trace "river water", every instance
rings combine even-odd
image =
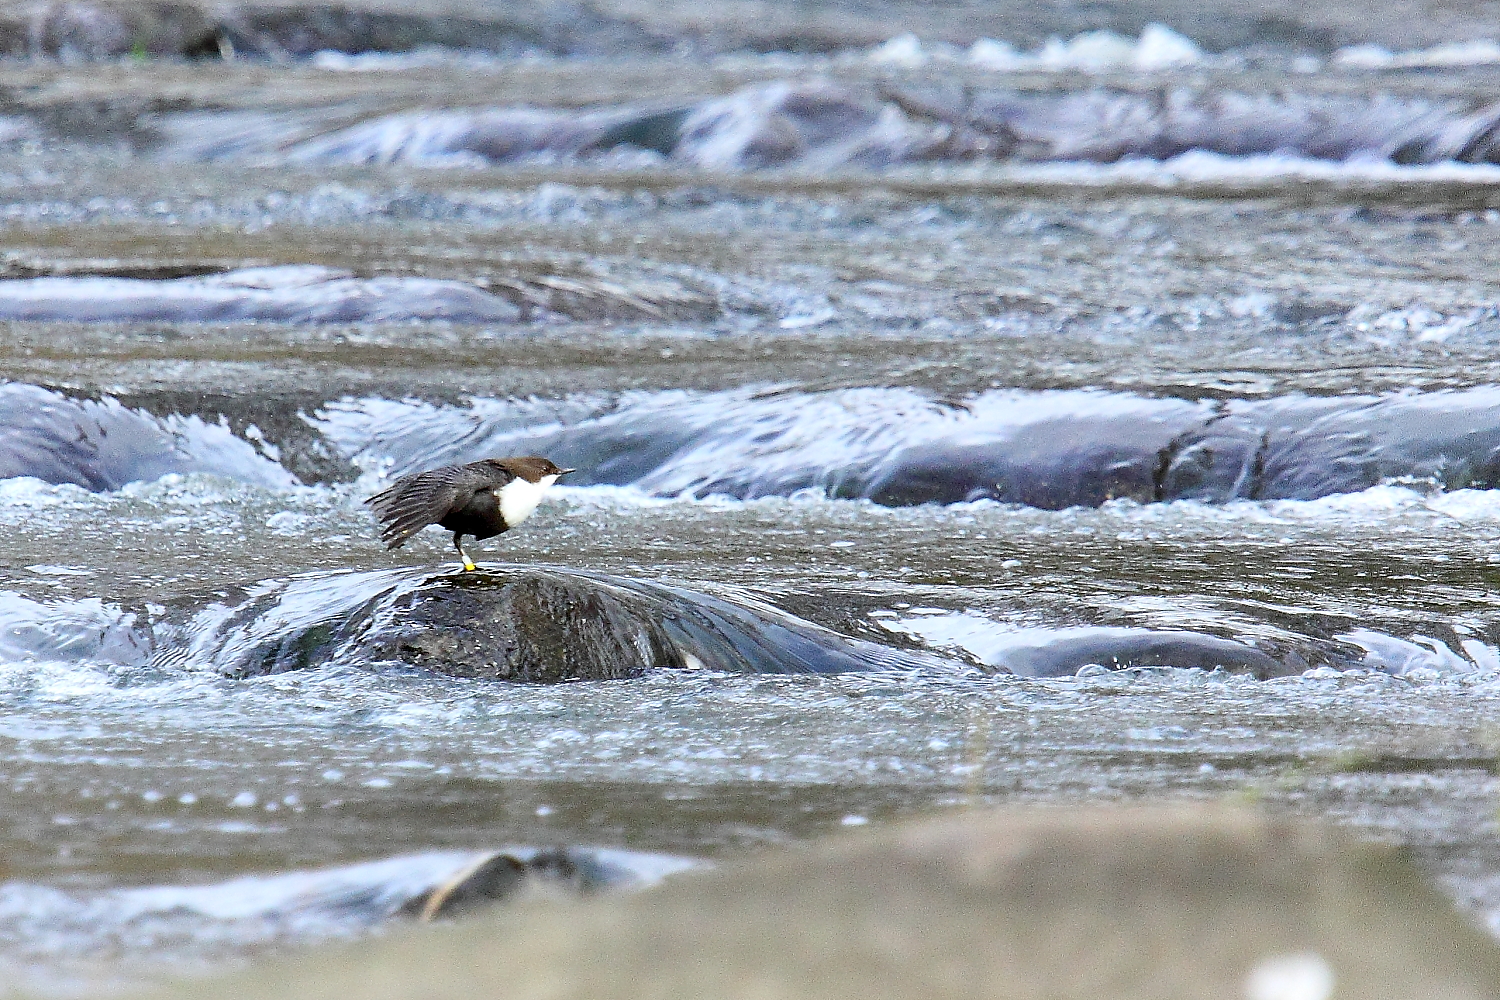
[[[22,988],[66,996],[380,930],[406,902],[488,848],[567,848],[617,882],[649,881],[685,864],[900,816],[993,803],[1235,798],[1343,824],[1360,837],[1402,844],[1475,921],[1499,929],[1500,635],[1500,172],[1490,105],[1500,68],[1472,53],[1206,53],[1171,32],[1028,49],[897,42],[824,54],[577,56],[453,53],[191,61],[0,61],[7,116],[1,123],[0,477],[0,968]],[[393,476],[449,462],[529,452],[580,468],[520,530],[475,546],[482,561],[586,573],[692,606],[741,609],[765,656],[742,668],[691,659],[626,680],[535,685],[464,679],[355,654],[245,661],[244,649],[291,648],[309,628],[455,569],[446,532],[385,552],[363,500]],[[838,672],[811,672],[793,633],[841,651]]]

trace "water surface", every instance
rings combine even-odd
[[[1500,915],[1495,793],[1500,483],[1500,217],[1483,113],[1495,69],[1422,58],[1215,51],[1157,64],[1143,36],[1107,65],[1083,65],[1020,38],[1014,65],[912,44],[795,55],[549,58],[436,53],[394,60],[0,64],[15,115],[0,145],[0,377],[0,776],[10,795],[0,823],[0,965],[44,993],[76,993],[383,928],[402,903],[489,848],[570,848],[640,881],[703,860],[910,814],[996,803],[1229,797],[1341,823],[1361,837],[1402,844],[1476,921]],[[448,535],[434,529],[387,553],[361,501],[393,476],[442,463],[536,450],[582,470],[521,529],[476,547],[490,565],[534,564],[729,608],[821,636],[868,669],[824,675],[665,667],[633,679],[540,686],[456,678],[351,653],[267,676],[235,676],[225,652],[247,636],[293,638],[452,564]],[[1331,116],[1330,144],[1270,142],[1254,116],[1269,106],[1282,116]],[[943,129],[1027,140],[1011,148],[933,144]],[[524,117],[530,147],[496,145]],[[976,98],[950,122],[953,87]]]

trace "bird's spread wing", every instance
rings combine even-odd
[[[465,505],[478,491],[502,485],[511,478],[510,474],[486,461],[459,466],[451,466],[403,477],[384,490],[367,499],[381,525],[381,539],[392,549],[399,547],[412,535]]]

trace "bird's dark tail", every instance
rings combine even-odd
[[[381,523],[380,532],[381,538],[391,550],[401,547],[405,541],[433,521],[424,492],[409,480],[402,480],[365,500]]]

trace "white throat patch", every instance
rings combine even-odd
[[[525,520],[534,512],[546,490],[557,481],[558,475],[544,475],[536,484],[518,477],[495,491],[503,518],[507,526],[513,528]]]

